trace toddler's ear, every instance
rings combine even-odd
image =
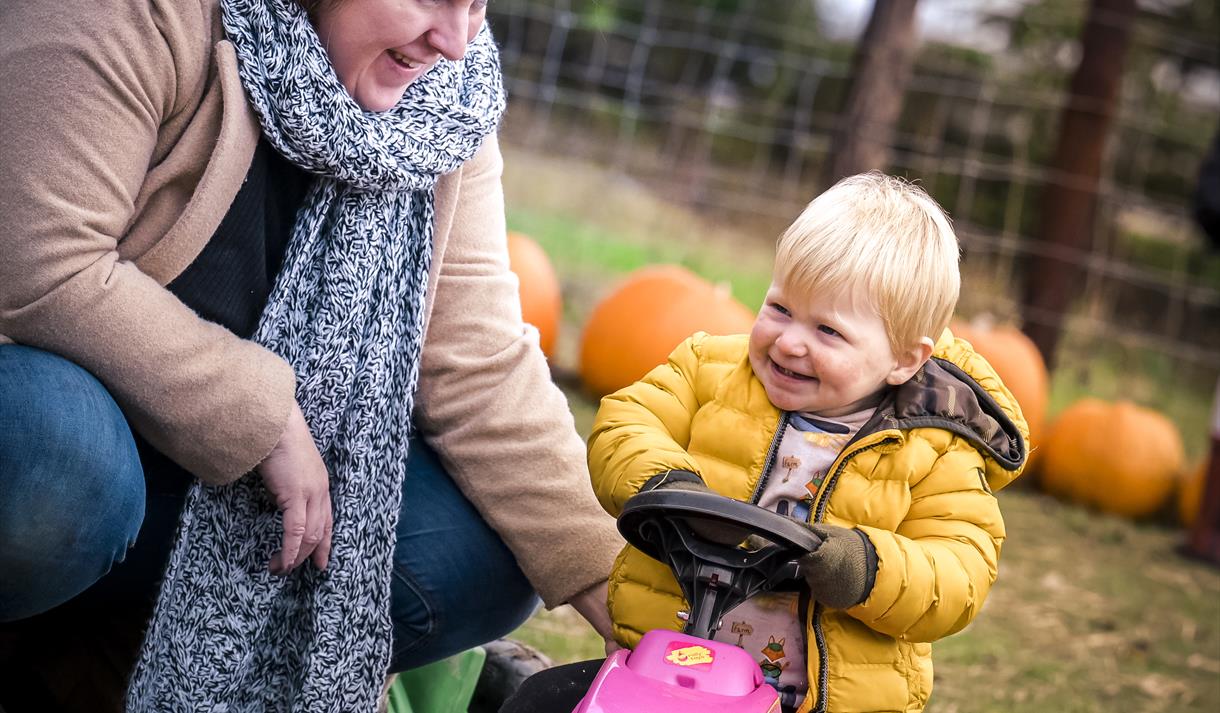
[[[927,362],[934,350],[934,345],[931,339],[927,337],[921,337],[918,343],[909,349],[896,355],[896,364],[894,368],[886,378],[886,383],[895,386],[905,383]]]

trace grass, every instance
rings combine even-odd
[[[1177,551],[1183,532],[1157,524],[1138,524],[1077,508],[1020,487],[1000,493],[1008,531],[999,580],[979,618],[965,631],[935,645],[936,685],[930,713],[997,713],[1011,711],[1101,712],[1118,708],[1134,711],[1214,711],[1220,703],[1220,571],[1181,557]],[[553,160],[506,151],[509,227],[531,234],[548,251],[561,277],[565,298],[565,321],[554,360],[558,375],[571,376],[582,319],[619,276],[649,262],[676,262],[714,281],[730,281],[733,293],[750,307],[757,307],[768,283],[772,234],[709,224],[649,196],[640,187],[577,162]],[[1174,365],[1156,357],[1080,349],[1052,377],[1051,413],[1085,394],[1165,404],[1195,456],[1202,452],[1214,379],[1182,380]],[[573,610],[565,607],[537,614],[514,635],[563,663],[602,656],[601,642]],[[561,379],[580,430],[588,433],[597,406],[568,378]]]
[[[506,149],[505,184],[509,227],[527,233],[544,247],[564,280],[565,296],[572,303],[568,288],[576,289],[575,302],[583,307],[581,283],[595,283],[600,290],[608,289],[613,278],[650,263],[674,263],[683,265],[713,282],[730,284],[733,295],[753,309],[760,306],[770,280],[770,247],[779,233],[776,225],[756,225],[747,230],[706,219],[660,200],[629,179],[611,176],[585,162],[550,159]]]
[[[1183,537],[1180,531],[1130,522],[1077,508],[1027,490],[1000,493],[1009,536],[1004,549],[1000,578],[979,618],[964,632],[935,645],[937,672],[933,711],[1106,711],[1118,708],[1136,711],[1212,711],[1220,700],[1220,571],[1181,557],[1176,550]]]

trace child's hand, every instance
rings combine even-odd
[[[743,542],[751,532],[747,529],[735,527],[730,524],[708,519],[704,520],[689,518],[686,523],[696,535],[710,542],[733,547]],[[688,471],[672,470],[654,477],[645,486],[644,490],[682,490],[715,493],[704,484],[700,477]]]
[[[860,604],[868,597],[874,583],[876,566],[876,554],[866,534],[860,530],[817,523],[808,526],[824,540],[817,550],[799,559],[800,572],[804,577],[814,599],[831,608],[844,609]]]

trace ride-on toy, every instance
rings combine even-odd
[[[626,503],[617,523],[620,531],[630,544],[671,567],[690,607],[683,632],[659,630],[648,631],[633,651],[619,650],[606,660],[589,690],[573,713],[715,713],[779,713],[778,693],[764,681],[761,670],[751,655],[734,645],[710,640],[721,625],[721,616],[760,591],[773,590],[798,579],[796,559],[821,545],[818,536],[802,524],[759,507],[707,492],[680,490],[656,490],[637,494]],[[689,521],[701,530],[712,524],[739,542],[751,535],[749,548],[718,544],[699,536]],[[759,537],[767,543],[753,546]]]

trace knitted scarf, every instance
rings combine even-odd
[[[459,62],[440,61],[414,82],[396,108],[380,114],[363,113],[339,82],[305,13],[291,0],[222,0],[223,26],[238,55],[241,80],[269,141],[288,159],[319,176],[299,212],[281,270],[253,338],[290,362],[297,376],[296,396],[329,472],[334,521],[331,562],[325,573],[306,563],[286,577],[270,575],[267,564],[281,542],[281,517],[257,475],[251,473],[223,488],[195,485],[189,492],[165,579],[128,693],[127,711],[196,711],[236,713],[248,711],[358,712],[375,710],[389,661],[391,638],[389,612],[391,564],[407,454],[407,439],[423,338],[422,315],[433,241],[433,191],[437,178],[467,161],[496,126],[505,106],[497,50],[485,26]]]

